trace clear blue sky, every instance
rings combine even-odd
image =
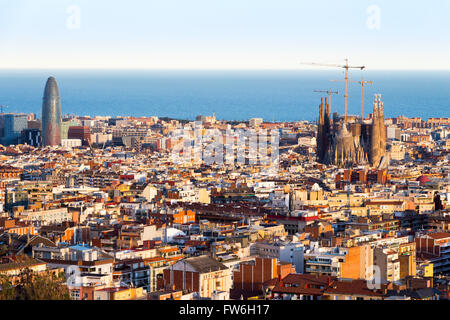
[[[450,0],[421,1],[411,0],[380,1],[352,0],[317,0],[313,1],[293,0],[111,0],[0,0],[0,68],[137,68],[180,69],[300,69],[299,61],[340,62],[347,56],[351,63],[364,64],[371,69],[450,69]],[[79,29],[72,15],[68,12],[70,6],[77,6],[80,10]],[[373,5],[379,7],[379,19],[366,10]]]

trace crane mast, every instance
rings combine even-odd
[[[362,77],[361,81],[357,82],[361,85],[361,123],[363,123],[364,119],[364,90],[365,84],[373,84],[373,81],[366,81],[365,82],[364,77]]]
[[[353,83],[357,83],[361,85],[361,123],[363,123],[364,115],[364,92],[365,84],[373,84],[373,81],[366,81],[365,82],[364,77],[362,77],[361,81],[347,81]],[[330,80],[333,82],[341,82],[344,80]]]
[[[340,92],[336,91],[331,91],[331,89],[327,90],[314,90],[314,92],[323,93],[327,93],[328,95],[328,102],[330,106],[330,110],[331,108],[331,98],[332,94],[337,94]]]
[[[345,70],[345,92],[344,96],[345,100],[345,123],[347,122],[348,112],[348,86],[349,78],[348,73],[349,75],[349,69],[353,68],[362,70],[365,69],[365,66],[350,66],[347,58],[346,57],[345,61],[345,65],[332,64],[314,63],[303,63],[301,64],[314,65],[320,66],[335,67],[344,68]]]

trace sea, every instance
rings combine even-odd
[[[193,120],[198,115],[213,116],[222,120],[246,120],[257,117],[269,121],[284,121],[317,120],[320,97],[328,97],[327,93],[317,92],[331,90],[339,93],[332,94],[331,105],[332,112],[344,113],[344,82],[330,80],[344,80],[343,70],[317,70],[264,71],[232,70],[144,70],[140,71],[132,70],[0,70],[0,105],[7,105],[3,112],[14,112],[35,113],[39,118],[41,114],[42,98],[46,81],[49,76],[55,76],[60,90],[63,115],[96,116],[153,116]],[[380,94],[384,105],[385,118],[400,116],[428,118],[433,117],[450,117],[450,71],[368,71],[350,70],[350,81],[360,81],[363,78],[374,83],[365,85],[365,115],[372,111],[374,94]],[[351,82],[349,86],[349,114],[360,114],[361,102],[361,86],[356,82]]]

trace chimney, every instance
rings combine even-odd
[[[279,285],[282,287],[283,287],[283,283],[281,274],[281,272],[278,276]]]

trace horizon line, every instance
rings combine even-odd
[[[317,68],[312,67],[300,68],[133,68],[101,67],[82,67],[78,68],[72,67],[31,67],[9,68],[0,67],[0,71],[47,71],[51,70],[68,71],[144,71],[315,71],[324,72],[328,71],[339,70],[339,68],[330,67],[328,68]],[[449,72],[450,68],[446,69],[435,69],[431,68],[427,69],[407,68],[379,68],[369,69],[366,67],[365,71],[436,71]]]

